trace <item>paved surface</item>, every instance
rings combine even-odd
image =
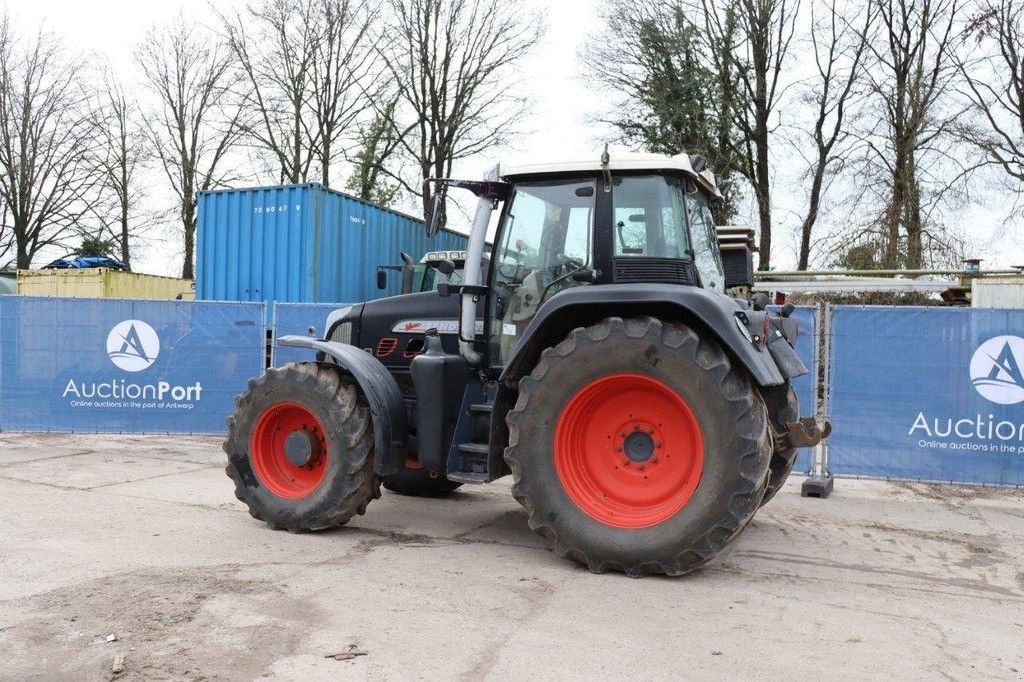
[[[253,679],[474,679],[487,678],[602,679],[813,678],[1024,679],[1024,491],[840,481],[831,500],[801,499],[793,481],[721,559],[701,573],[678,579],[593,575],[550,554],[526,527],[524,515],[501,483],[438,500],[409,499],[387,493],[347,528],[310,536],[271,531],[249,517],[223,475],[219,439],[1,434],[0,444],[0,677],[14,679]]]

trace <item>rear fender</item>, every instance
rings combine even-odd
[[[756,385],[763,387],[783,384],[786,380],[785,369],[807,372],[803,367],[780,368],[772,354],[761,345],[751,342],[749,330],[742,330],[735,314],[742,310],[733,300],[698,287],[660,284],[618,284],[577,287],[562,291],[544,303],[516,344],[501,376],[502,383],[513,381],[530,372],[543,349],[559,342],[575,328],[589,325],[609,316],[631,317],[638,315],[649,315],[667,320],[676,319],[697,328],[698,332],[711,335],[746,369]]]
[[[331,362],[341,367],[354,378],[366,398],[371,414],[375,446],[374,469],[378,475],[396,474],[404,465],[406,457],[408,428],[406,410],[401,391],[395,380],[380,361],[357,347],[341,343],[294,335],[280,337],[276,342],[282,346],[305,348],[316,351],[318,360]]]

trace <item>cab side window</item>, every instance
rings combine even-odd
[[[686,210],[694,252],[694,261],[704,287],[724,293],[724,270],[718,245],[718,239],[708,201],[691,181],[686,181]]]

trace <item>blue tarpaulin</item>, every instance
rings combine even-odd
[[[226,416],[232,412],[234,396],[244,390],[247,380],[262,373],[264,352],[263,305],[259,303],[221,303],[2,296],[0,300],[0,430],[43,431],[224,433]]]
[[[829,450],[829,468],[833,474],[921,480],[1024,485],[1024,337],[1024,310],[837,306],[834,311],[831,374],[831,416],[834,427]]]

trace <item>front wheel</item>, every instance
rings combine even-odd
[[[558,555],[580,561],[596,572],[620,570],[634,577],[644,573],[685,574],[712,558],[740,533],[755,512],[765,490],[771,447],[765,406],[744,372],[733,368],[728,357],[714,340],[701,336],[685,325],[644,317],[633,319],[610,318],[590,327],[576,329],[561,343],[544,351],[534,371],[520,382],[519,399],[507,419],[511,433],[505,457],[514,475],[513,493],[528,512],[530,526],[549,539]]]
[[[314,531],[341,525],[364,511],[371,500],[380,496],[379,479],[373,471],[374,439],[369,407],[356,382],[333,365],[309,362],[268,369],[264,375],[250,381],[247,390],[236,398],[236,411],[227,421],[228,435],[223,447],[229,458],[225,473],[234,481],[236,497],[247,505],[251,515],[273,527],[295,532]]]

